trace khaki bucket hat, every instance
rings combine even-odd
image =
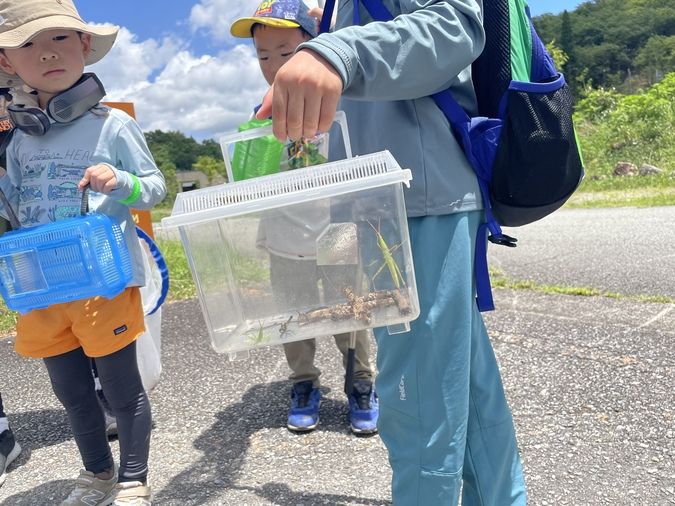
[[[118,31],[118,27],[110,26],[92,26],[85,23],[81,18],[72,0],[0,0],[0,48],[18,48],[43,31],[58,29],[73,30],[91,35],[91,50],[85,62],[86,66],[95,63],[105,56],[114,44]],[[17,87],[24,83],[15,75],[10,75],[0,71],[0,87]]]

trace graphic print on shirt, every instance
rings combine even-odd
[[[91,152],[80,149],[69,149],[65,153],[53,151],[47,148],[43,148],[27,154],[21,162],[22,172],[22,182],[19,203],[19,215],[22,226],[33,226],[76,216],[80,213],[81,193],[78,189],[77,185],[86,168],[90,166]]]
[[[39,224],[46,211],[38,205],[34,206],[21,206],[20,219],[22,226],[31,226]]]

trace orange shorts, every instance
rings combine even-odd
[[[18,317],[15,350],[21,355],[37,358],[44,358],[64,354],[81,346],[88,357],[106,356],[123,348],[132,342],[144,332],[144,317],[139,287],[126,288],[120,295],[112,299],[99,297],[58,304],[42,309],[37,309]]]

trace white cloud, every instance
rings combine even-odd
[[[101,62],[91,67],[100,77],[108,92],[107,99],[113,101],[129,101],[134,103],[138,121],[143,130],[178,130],[199,139],[208,138],[217,138],[225,133],[234,131],[239,124],[247,120],[254,106],[260,102],[267,88],[260,72],[253,48],[249,45],[238,45],[230,50],[214,56],[209,55],[195,56],[185,48],[186,44],[174,39],[136,41],[136,37],[123,28],[114,48]]]
[[[254,13],[261,0],[238,0],[235,2],[232,0],[199,0],[201,1],[192,7],[189,23],[193,31],[204,30],[216,41],[224,41],[232,38],[229,31],[230,26],[234,20],[241,17],[250,16]],[[305,4],[310,8],[317,6],[318,0],[305,0]]]
[[[189,22],[193,31],[204,30],[212,36],[215,41],[222,41],[231,38],[229,27],[234,20],[240,17],[249,16],[253,13],[261,0],[239,0],[235,2],[231,0],[202,0],[192,8]]]
[[[166,65],[177,52],[188,45],[176,38],[166,38],[159,42],[153,39],[148,39],[139,43],[136,36],[123,26],[119,32],[114,46],[108,54],[98,63],[90,67],[91,71],[96,72],[103,80],[105,76],[104,84],[108,90],[117,90],[129,88],[128,92],[133,92],[134,87],[150,77],[152,73]]]

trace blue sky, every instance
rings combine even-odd
[[[552,13],[556,14],[565,10],[572,11],[583,2],[576,0],[529,0],[528,3],[532,15],[535,16],[547,13]]]
[[[232,131],[249,117],[252,107],[259,102],[268,87],[261,76],[251,44],[244,40],[231,38],[228,28],[234,19],[252,13],[260,0],[117,0],[110,2],[95,0],[74,0],[86,22],[114,24],[121,27],[115,46],[105,58],[90,69],[98,74],[106,86],[109,100],[134,102],[138,120],[144,130],[179,130],[198,139],[217,138]],[[531,14],[558,13],[565,9],[572,10],[581,2],[574,0],[530,0]],[[317,0],[305,0],[309,6],[316,5]]]
[[[76,1],[79,11],[84,20],[102,23],[106,22],[125,27],[143,39],[151,38],[158,39],[165,37],[181,37],[190,40],[190,44],[197,53],[203,53],[220,49],[223,45],[216,45],[212,39],[202,31],[193,32],[190,27],[189,20],[193,6],[199,2],[195,1],[175,0],[171,1],[163,0],[115,0],[115,2],[102,2],[98,0]],[[231,0],[236,3],[241,0]]]

